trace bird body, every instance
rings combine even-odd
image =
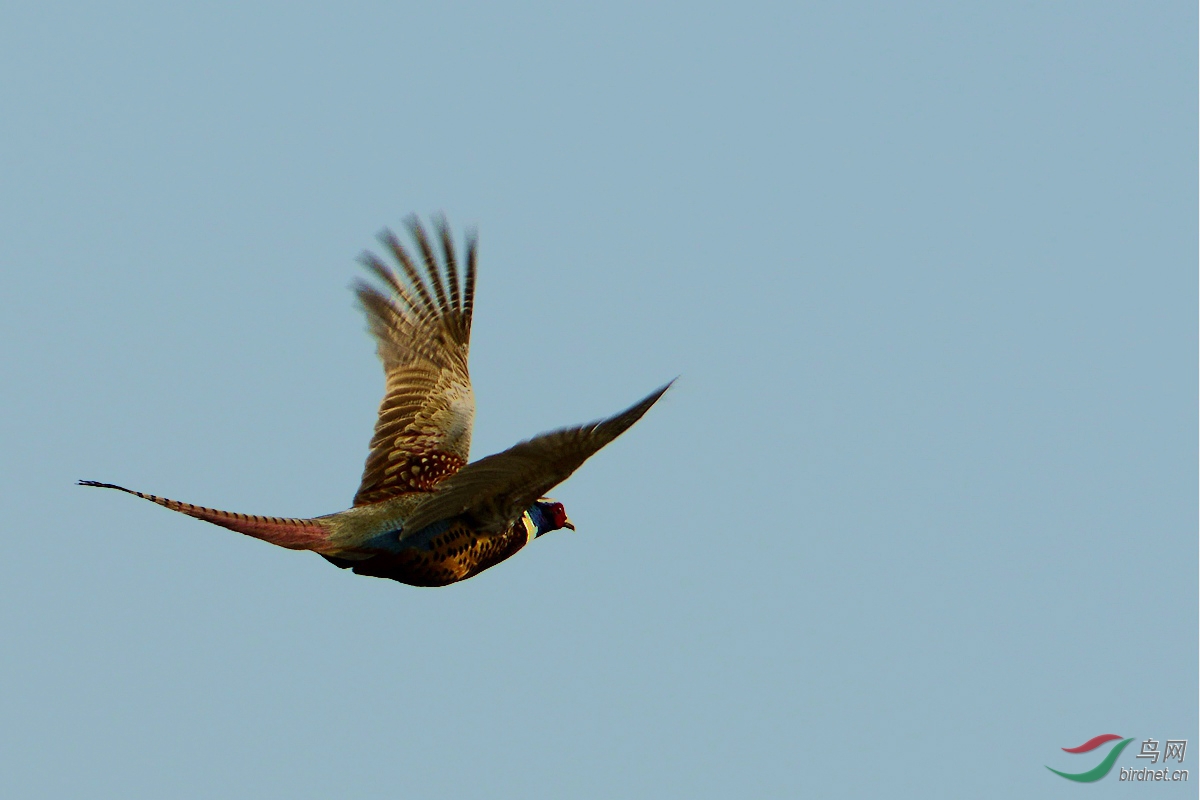
[[[359,551],[370,554],[367,558],[356,561],[342,557],[326,556],[334,565],[352,569],[357,574],[381,577],[403,576],[403,583],[420,586],[441,586],[468,578],[510,557],[542,533],[528,510],[518,520],[499,532],[484,531],[462,519],[441,521],[428,526],[410,536],[401,537],[402,530],[387,530],[371,538]]]
[[[634,424],[667,390],[669,383],[625,411],[599,422],[544,434],[476,462],[467,463],[475,408],[467,366],[476,269],[476,242],[469,237],[465,275],[460,275],[448,227],[442,219],[436,227],[442,250],[441,266],[423,227],[413,218],[407,223],[420,252],[424,275],[394,235],[386,231],[380,238],[402,269],[403,278],[370,252],[362,260],[384,287],[360,283],[356,291],[368,318],[385,371],[385,390],[361,483],[350,509],[313,519],[267,517],[222,511],[154,496],[112,484],[81,480],[80,484],[120,490],[199,519],[290,549],[314,551],[339,567],[416,586],[441,586],[468,578],[508,558],[538,536],[564,527],[574,529],[562,505],[544,494],[571,474],[589,457]]]

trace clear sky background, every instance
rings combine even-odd
[[[7,4],[0,14],[0,435],[4,557],[0,562],[0,796],[25,798],[1042,797],[1132,795],[1113,775],[1086,789],[1045,770],[1084,771],[1099,759],[1061,752],[1098,734],[1189,739],[1190,784],[1138,788],[1157,797],[1194,797],[1200,772],[1197,720],[1197,12],[1195,3],[696,4],[416,3]],[[309,516],[345,509],[358,484],[383,380],[351,291],[356,255],[410,212],[438,212],[481,233],[481,267],[471,366],[478,403],[473,455],[482,457],[542,431],[607,416],[680,374],[662,403],[555,492],[576,522],[465,584],[430,590],[365,578],[114,493],[74,487],[84,477],[244,513]]]

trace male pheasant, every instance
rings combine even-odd
[[[467,366],[476,274],[477,243],[473,234],[467,238],[465,275],[461,275],[446,220],[438,219],[435,226],[441,249],[441,264],[423,227],[414,216],[406,222],[419,251],[424,273],[390,230],[380,237],[402,270],[404,278],[369,251],[361,259],[381,285],[359,282],[356,293],[365,311],[385,370],[386,386],[360,487],[349,510],[310,519],[267,517],[215,510],[90,480],[79,484],[121,490],[179,512],[292,550],[312,550],[339,567],[416,586],[442,586],[469,578],[513,555],[533,539],[552,530],[574,527],[561,504],[543,495],[571,475],[584,461],[635,423],[667,390],[669,383],[621,413],[599,422],[540,435],[473,463],[467,464],[474,414],[474,398]]]

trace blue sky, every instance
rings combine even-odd
[[[17,797],[1060,797],[1068,784],[1046,770],[1094,766],[1061,752],[1098,734],[1197,740],[1197,14],[1195,4],[521,4],[42,4],[0,11],[0,258],[5,556],[0,568],[1,795]],[[356,255],[407,214],[440,212],[480,231],[481,261],[471,367],[478,404],[473,452],[479,458],[538,432],[611,414],[678,374],[679,382],[645,419],[556,491],[576,523],[468,582],[436,591],[365,578],[118,495],[74,487],[84,477],[248,514],[317,515],[348,507],[361,471],[383,379],[351,291]],[[1103,797],[1130,791],[1113,776],[1087,789]],[[1192,784],[1154,787],[1161,796],[1195,796],[1195,755]]]

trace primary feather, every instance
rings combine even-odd
[[[445,219],[434,220],[438,250],[418,220],[411,216],[406,224],[416,245],[419,263],[390,230],[379,236],[400,272],[369,252],[360,259],[378,283],[359,282],[355,290],[365,312],[385,374],[385,388],[360,485],[349,510],[311,519],[264,517],[216,510],[142,493],[112,484],[81,480],[80,484],[124,491],[173,510],[288,548],[313,550],[339,566],[359,573],[422,586],[439,586],[468,578],[507,558],[541,534],[564,527],[574,528],[561,506],[544,494],[569,477],[583,462],[638,421],[671,385],[664,386],[619,414],[594,423],[543,434],[468,465],[475,404],[468,369],[468,359],[476,275],[477,241],[473,234],[467,237],[463,275]]]

